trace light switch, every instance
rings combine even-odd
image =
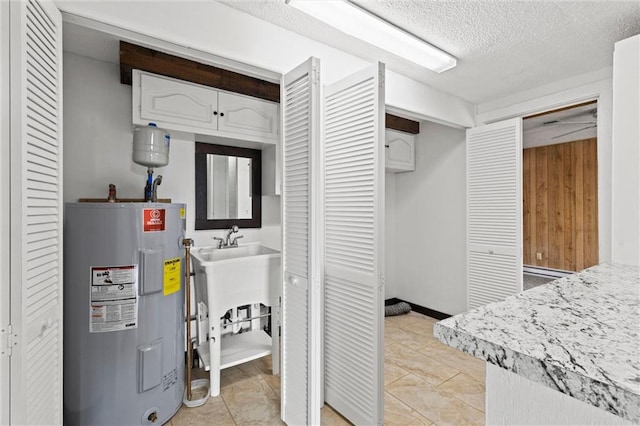
[[[538,260],[542,260],[543,256],[542,258],[542,253],[538,252],[537,254],[536,252],[536,259]]]

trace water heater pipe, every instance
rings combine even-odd
[[[152,199],[153,192],[152,188],[153,184],[153,168],[149,167],[147,170],[147,180],[144,191],[144,201],[149,203]]]
[[[153,181],[152,186],[152,191],[151,202],[157,202],[157,186],[161,184],[162,182],[162,175],[158,175]]]
[[[186,305],[186,334],[187,356],[187,362],[185,370],[186,372],[186,392],[187,400],[191,401],[192,394],[191,377],[191,372],[193,360],[193,348],[191,340],[191,295],[190,289],[191,279],[190,266],[191,262],[190,255],[190,249],[193,243],[193,239],[183,238],[183,244],[185,247],[185,283]]]

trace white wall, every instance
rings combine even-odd
[[[56,4],[65,12],[92,19],[145,35],[242,62],[282,73],[287,72],[311,56],[321,58],[323,81],[329,83],[367,66],[367,62],[359,58],[317,42],[214,1],[125,2],[121,1],[73,1],[57,0]],[[436,121],[454,124],[460,126],[473,126],[475,111],[473,105],[452,95],[444,93],[408,78],[388,69],[386,79],[386,99],[388,104],[400,110],[409,111],[417,116],[428,117]]]
[[[397,297],[397,285],[396,262],[397,240],[396,235],[397,229],[396,202],[396,173],[385,173],[385,266],[385,299],[388,299]]]
[[[64,57],[64,167],[64,202],[74,202],[81,198],[107,198],[109,183],[116,184],[118,198],[142,198],[146,177],[146,168],[131,161],[133,131],[131,86],[121,85],[118,65],[65,52]],[[163,182],[158,188],[159,198],[171,198],[173,202],[187,203],[187,236],[194,239],[196,247],[213,244],[212,235],[220,236],[225,231],[194,231],[195,203],[194,139],[181,133],[182,140],[172,135],[169,166],[155,169],[155,175],[163,175]],[[281,244],[280,237],[280,197],[263,197],[263,229],[241,229],[245,241],[260,241],[279,250]]]
[[[477,124],[488,123],[548,110],[593,99],[598,99],[597,134],[598,168],[598,217],[599,239],[599,262],[611,261],[612,221],[612,91],[611,67],[597,72],[582,75],[569,79],[510,95],[509,97],[478,105]],[[608,78],[593,81],[594,79],[608,76]]]
[[[612,221],[612,261],[628,264],[640,265],[640,72],[640,35],[616,43],[614,54],[613,99],[613,161]]]
[[[467,287],[466,278],[466,171],[465,131],[433,123],[423,122],[416,143],[416,171],[396,175],[396,222],[395,227],[396,297],[447,314],[456,314],[466,310]]]
[[[501,368],[491,363],[487,363],[486,372],[486,415],[485,419],[487,425],[573,425],[592,426],[615,425],[633,425],[629,421],[604,410],[548,387]]]

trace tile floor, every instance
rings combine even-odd
[[[528,290],[548,283],[554,280],[555,278],[548,277],[534,274],[524,273],[523,276],[523,289]]]
[[[484,397],[485,369],[484,362],[435,341],[432,334],[433,324],[438,320],[413,312],[406,315],[387,317],[385,323],[385,425],[484,425]],[[278,425],[283,423],[280,419],[280,377],[271,375],[270,356],[224,370],[221,374],[221,395],[208,400],[206,404],[197,408],[182,407],[167,425],[171,426],[206,425]],[[326,405],[322,411],[322,425],[347,425],[351,424]]]

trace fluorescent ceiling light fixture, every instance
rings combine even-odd
[[[456,66],[456,58],[441,50],[396,27],[347,1],[337,0],[285,0],[288,4],[308,14],[345,33],[438,73],[448,70]]]

